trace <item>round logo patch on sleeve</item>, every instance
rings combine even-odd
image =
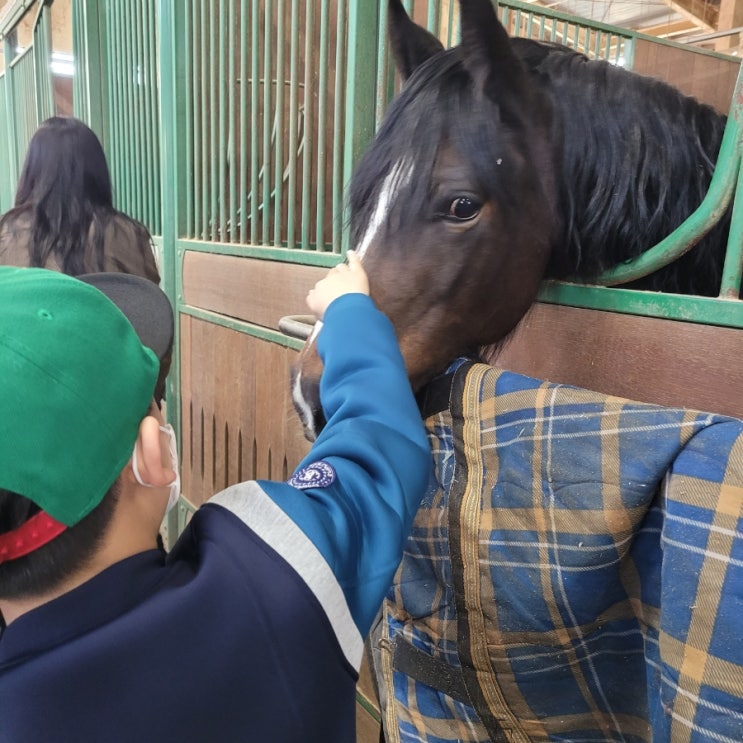
[[[328,463],[324,461],[318,461],[307,466],[298,471],[288,480],[288,484],[298,489],[323,488],[332,484],[336,478],[336,473],[334,468]]]

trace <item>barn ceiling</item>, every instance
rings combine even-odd
[[[743,11],[743,0],[721,0],[726,3],[722,14],[720,0],[535,0],[535,3],[562,12],[676,41],[695,44],[720,51],[736,52],[739,46],[739,33],[727,34],[717,32],[737,27],[735,20],[738,4]]]

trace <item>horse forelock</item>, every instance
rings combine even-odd
[[[477,189],[485,199],[495,201],[509,213],[518,213],[519,190],[513,187],[513,178],[535,170],[530,161],[539,148],[534,146],[535,131],[531,127],[530,112],[513,110],[519,103],[513,99],[502,105],[479,92],[461,62],[459,51],[455,48],[431,58],[417,70],[391,105],[375,139],[356,169],[351,182],[349,201],[353,243],[366,250],[373,235],[410,230],[423,219],[433,217],[431,200],[436,160],[442,146],[450,145],[457,149]],[[551,169],[551,162],[537,163],[537,168]],[[552,161],[551,149],[543,158]],[[548,189],[553,186],[550,172]]]

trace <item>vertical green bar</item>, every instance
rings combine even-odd
[[[133,51],[133,47],[127,32],[122,39],[121,50],[124,61],[123,70],[123,80],[125,97],[124,126],[124,135],[125,157],[120,165],[122,171],[126,179],[126,190],[123,210],[131,214],[134,212],[135,192],[134,174],[132,171],[132,167],[136,160],[136,154],[134,146],[134,139],[131,125],[133,113],[136,102],[134,97],[133,82],[135,63]],[[111,7],[118,5],[119,15],[116,20],[120,28],[129,31],[128,18],[129,0],[123,0]]]
[[[239,241],[238,222],[237,166],[236,159],[237,150],[236,145],[238,133],[235,113],[236,105],[236,47],[237,43],[236,32],[236,13],[235,0],[229,0],[228,19],[228,63],[228,79],[225,83],[228,88],[228,158],[229,176],[228,199],[229,231],[229,241],[234,243]]]
[[[107,142],[107,148],[113,188],[114,204],[121,207],[124,190],[122,183],[124,158],[121,149],[125,138],[122,129],[122,121],[126,110],[123,91],[123,76],[120,69],[121,57],[121,42],[122,24],[116,22],[117,18],[114,9],[110,7],[105,14],[105,23],[110,47],[103,52],[107,57],[109,61],[107,65],[108,111],[109,128]]]
[[[378,41],[377,37],[378,21],[378,5],[367,0],[349,0],[349,13],[348,26],[349,32],[345,105],[344,182],[348,184],[353,169],[363,152],[371,141],[375,130],[374,100],[375,78],[374,60]],[[348,248],[348,234],[344,236],[344,249]]]
[[[155,144],[154,151],[154,160],[156,171],[155,193],[157,232],[162,235],[162,201],[161,197],[163,177],[160,155],[161,129],[160,120],[160,110],[159,71],[160,61],[159,56],[161,31],[159,23],[159,15],[156,4],[152,3],[151,7],[152,21],[155,31],[150,38],[152,66],[150,70],[151,82],[153,129],[156,134],[153,139]],[[190,184],[192,181],[192,172],[188,169],[187,172]],[[184,197],[190,193],[190,187],[188,192],[184,193]],[[190,120],[193,114],[188,114]]]
[[[226,99],[227,73],[226,56],[224,52],[219,54],[218,77],[218,117],[219,126],[218,149],[218,181],[219,223],[218,234],[220,242],[227,242],[226,230],[227,226],[227,175],[226,171],[227,151],[226,139],[227,129],[227,104]],[[226,32],[225,1],[218,3],[218,39],[217,48],[222,50],[226,47],[225,40]]]
[[[317,194],[316,217],[316,235],[315,239],[316,249],[320,251],[325,249],[325,231],[326,178],[328,103],[328,46],[329,2],[323,2],[321,6],[320,23],[320,41],[318,61],[319,78],[318,83],[318,119],[317,129],[318,133],[317,162]]]
[[[310,203],[312,192],[312,169],[313,143],[319,134],[315,125],[313,105],[314,97],[313,93],[314,63],[314,0],[307,0],[305,17],[304,90],[304,109],[305,132],[302,165],[302,211],[301,246],[303,250],[310,249],[311,210]]]
[[[55,109],[53,85],[50,66],[52,49],[51,42],[50,7],[45,4],[40,6],[34,30],[34,55],[36,84],[35,82],[37,110],[36,116],[39,123],[54,115]]]
[[[393,95],[394,85],[394,72],[390,64],[390,54],[388,46],[388,3],[381,3],[379,11],[379,41],[377,47],[376,63],[377,67],[375,110],[375,132],[380,125],[385,113],[388,102]],[[336,66],[336,70],[343,69]]]
[[[740,296],[741,286],[741,276],[743,272],[743,169],[740,164],[740,135],[739,133],[738,161],[738,177],[734,200],[720,291],[720,296],[725,298],[736,299]],[[738,129],[742,126],[739,118],[737,122]]]
[[[338,15],[336,24],[337,32],[335,62],[335,85],[333,131],[333,174],[332,241],[334,253],[340,253],[342,249],[342,232],[344,209],[343,195],[344,191],[343,174],[343,157],[345,132],[343,131],[344,91],[345,78],[344,74],[346,58],[345,54],[346,42],[346,2],[340,2],[337,6]]]
[[[454,0],[449,0],[448,25],[448,31],[446,43],[447,48],[453,46],[453,39],[455,38],[454,29],[454,12],[455,4]]]
[[[12,58],[11,38],[7,37],[2,41],[4,48],[4,57],[6,61],[5,82],[5,100],[7,113],[8,135],[8,152],[10,181],[14,192],[16,183],[20,173],[17,162],[17,130],[18,124],[15,114],[15,95],[13,78],[14,74],[9,62]]]
[[[4,174],[0,179],[0,214],[10,209],[13,202],[13,170],[10,163],[10,149],[9,112],[7,106],[7,100],[6,89],[7,77],[4,71],[0,73],[0,173]]]
[[[240,240],[242,244],[247,243],[248,237],[247,227],[250,216],[248,210],[248,184],[247,180],[248,166],[248,148],[247,143],[248,133],[248,68],[247,59],[248,17],[247,0],[242,0],[240,8],[240,127]]]
[[[139,183],[140,169],[138,165],[139,155],[139,130],[141,125],[139,121],[138,78],[139,29],[135,26],[133,0],[126,0],[123,4],[123,26],[128,32],[124,41],[129,61],[127,72],[127,86],[129,102],[127,110],[127,139],[129,150],[129,156],[123,167],[127,170],[130,186],[130,197],[128,209],[129,213],[136,218],[141,219],[139,195],[140,189]]]
[[[148,208],[149,227],[154,234],[161,233],[161,225],[159,216],[160,192],[160,170],[158,146],[159,136],[157,109],[158,104],[156,68],[157,64],[156,43],[159,32],[156,21],[155,10],[150,0],[141,0],[141,11],[145,21],[144,54],[144,83],[143,87],[145,98],[145,151],[142,165],[147,181],[146,201]]]
[[[734,90],[726,128],[734,125],[735,137],[734,157],[738,160],[736,165],[738,169],[736,190],[733,196],[733,205],[720,291],[720,296],[725,298],[736,299],[740,296],[741,284],[741,276],[743,272],[743,166],[741,162],[743,146],[743,100],[741,96],[743,89],[743,69],[740,69]],[[717,167],[728,165],[723,157],[718,157]]]
[[[634,63],[634,59],[635,41],[634,37],[629,38],[623,38],[622,55],[624,59],[624,66],[628,69],[633,69]]]
[[[87,108],[87,97],[85,93],[87,82],[85,75],[88,66],[86,61],[87,51],[83,4],[77,0],[72,3],[72,40],[73,62],[73,114],[82,121],[88,121],[89,115]]]
[[[200,101],[201,135],[200,149],[196,157],[202,164],[201,197],[201,240],[209,240],[209,204],[210,192],[209,188],[211,171],[210,167],[209,142],[210,112],[207,103],[209,99],[209,59],[208,54],[209,42],[209,28],[207,10],[207,5],[210,0],[200,0],[200,29],[201,43],[200,47],[201,79],[201,97]]]
[[[284,110],[285,100],[284,90],[285,86],[285,17],[286,13],[285,0],[277,0],[277,47],[276,70],[276,126],[274,196],[274,246],[280,247],[282,242],[283,185],[284,179],[284,142],[285,120]]]
[[[217,241],[219,232],[219,205],[218,201],[220,170],[219,157],[220,159],[219,140],[222,124],[220,111],[218,110],[219,100],[218,93],[219,87],[218,82],[219,60],[222,57],[218,29],[218,19],[219,9],[210,3],[210,18],[209,23],[210,33],[209,66],[210,92],[210,151],[209,170],[211,174],[209,219],[211,224],[210,237],[211,241]]]
[[[185,137],[186,141],[185,156],[185,167],[188,178],[188,186],[184,195],[185,209],[185,236],[192,239],[195,235],[194,198],[192,187],[196,182],[193,145],[195,135],[194,128],[198,118],[195,114],[196,109],[194,92],[197,78],[192,50],[186,45],[185,50],[186,79],[190,81],[183,91],[186,109],[189,113],[186,119]],[[193,14],[194,0],[186,0],[186,6],[184,14],[185,32],[185,38],[189,43],[196,39],[196,32],[193,21]]]
[[[252,4],[251,27],[251,126],[250,130],[251,158],[250,170],[251,174],[251,186],[250,190],[251,206],[250,231],[250,241],[253,245],[257,243],[258,237],[259,207],[259,151],[258,147],[259,137],[259,115],[260,111],[259,104],[259,86],[260,82],[259,67],[259,3],[253,0]]]
[[[176,255],[177,235],[181,233],[180,189],[185,180],[183,170],[185,146],[182,136],[184,129],[184,120],[188,114],[184,109],[184,92],[189,83],[187,79],[183,50],[185,42],[183,0],[158,0],[160,39],[160,92],[161,172],[168,174],[170,187],[163,189],[162,241],[163,245],[163,288],[171,299],[175,312],[175,337],[171,368],[168,380],[167,401],[167,416],[177,432],[177,439],[181,440],[180,329],[180,311],[183,302],[181,272],[181,251]],[[177,533],[177,509],[172,509],[173,518],[168,520],[169,535],[173,540]]]
[[[73,9],[76,26],[74,30],[75,49],[74,106],[75,113],[95,131],[105,146],[107,145],[106,106],[107,98],[106,75],[107,61],[103,51],[106,47],[105,25],[103,15],[107,13],[108,4],[99,3],[99,0],[74,0]]]
[[[269,231],[271,222],[270,218],[271,208],[271,175],[272,135],[273,131],[271,110],[273,73],[272,68],[273,30],[273,0],[265,0],[264,6],[265,16],[264,20],[263,91],[263,170],[261,221],[262,226],[261,235],[261,245],[270,245]]]
[[[119,183],[117,198],[121,209],[126,210],[130,209],[130,200],[128,170],[128,164],[130,163],[129,140],[126,129],[127,119],[127,113],[130,109],[128,82],[128,67],[127,50],[128,44],[124,44],[124,24],[121,17],[121,2],[115,5],[111,5],[105,16],[109,19],[109,27],[118,31],[117,57],[116,61],[108,51],[108,57],[113,68],[113,74],[117,76],[121,87],[121,95],[119,116],[121,124],[119,146],[119,174],[117,179]]]
[[[287,248],[296,248],[296,191],[298,151],[297,153],[298,137],[298,57],[299,35],[299,0],[291,0],[290,41],[290,73],[289,136],[287,202],[288,211],[287,222]]]
[[[435,35],[438,35],[439,29],[439,0],[428,0],[427,15],[427,30],[428,30]]]
[[[134,30],[134,55],[135,61],[133,73],[133,95],[135,103],[136,121],[134,136],[135,154],[136,214],[141,221],[147,222],[147,208],[148,204],[146,182],[146,175],[149,165],[144,155],[146,147],[144,141],[147,129],[145,111],[145,100],[143,80],[144,57],[143,48],[145,41],[143,19],[137,0],[132,0],[131,7],[130,28]]]

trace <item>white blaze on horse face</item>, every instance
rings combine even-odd
[[[387,218],[390,210],[390,205],[394,202],[399,190],[411,180],[414,170],[412,161],[408,158],[404,158],[393,166],[390,172],[385,178],[380,191],[378,200],[373,212],[371,221],[356,251],[359,258],[363,259],[364,255]],[[300,371],[295,378],[292,394],[293,399],[308,433],[315,436],[313,410],[303,395],[301,381],[302,377]],[[317,320],[305,346],[310,348],[321,331],[323,323]]]
[[[358,256],[361,260],[388,217],[390,205],[394,203],[399,190],[412,180],[413,173],[413,163],[409,158],[404,158],[396,163],[386,177],[379,192],[379,196],[366,231],[356,250]]]

